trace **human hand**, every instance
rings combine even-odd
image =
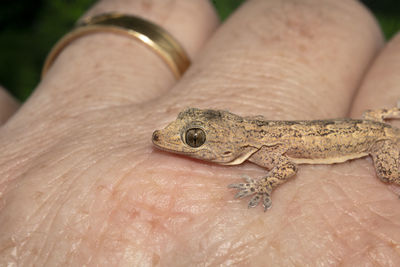
[[[226,185],[240,181],[241,173],[259,178],[266,171],[251,164],[228,167],[198,161],[157,150],[151,144],[151,133],[173,120],[179,111],[188,106],[229,110],[242,115],[261,115],[273,119],[319,119],[360,115],[364,109],[392,107],[398,100],[400,41],[398,37],[385,47],[375,21],[361,5],[352,1],[248,1],[211,37],[218,24],[215,15],[206,1],[149,2],[116,0],[101,2],[88,13],[95,14],[113,11],[140,15],[167,29],[185,48],[193,60],[192,66],[181,80],[176,82],[168,67],[150,50],[142,44],[131,39],[104,33],[89,35],[76,40],[62,52],[34,94],[0,129],[0,194],[2,201],[0,217],[0,258],[2,263],[17,263],[21,265],[182,265],[250,265],[395,264],[399,261],[397,244],[400,240],[397,224],[400,214],[398,197],[377,179],[370,159],[362,159],[336,165],[302,165],[297,176],[273,192],[273,207],[264,214],[261,208],[247,209],[247,201],[233,200],[234,192],[227,190]]]

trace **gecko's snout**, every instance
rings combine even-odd
[[[153,132],[152,139],[153,143],[157,143],[160,139],[160,134],[158,130],[157,130]]]

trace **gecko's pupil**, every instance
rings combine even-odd
[[[199,147],[204,144],[206,140],[206,136],[204,131],[202,129],[198,128],[191,128],[186,131],[186,135],[185,137],[186,143],[190,146],[195,148]]]

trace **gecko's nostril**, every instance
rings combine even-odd
[[[159,131],[157,130],[153,132],[152,138],[153,142],[155,142],[159,141],[160,137],[159,136]]]

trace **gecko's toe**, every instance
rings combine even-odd
[[[248,204],[248,208],[252,208],[256,207],[259,203],[262,197],[261,195],[257,194],[256,195],[252,197]]]
[[[243,198],[248,196],[254,194],[251,190],[245,189],[241,189],[235,196],[234,198],[236,199],[239,198]]]
[[[239,183],[240,184],[230,184],[226,187],[230,188],[239,189],[243,189],[243,187],[244,189],[243,184]]]
[[[239,189],[235,196],[235,199],[242,198],[252,195],[255,195],[251,199],[248,204],[248,208],[253,208],[257,206],[263,198],[263,203],[264,211],[271,207],[270,191],[268,191],[266,187],[261,183],[247,176],[244,177],[245,182],[243,183],[232,184],[228,185],[228,189],[229,188]]]
[[[272,205],[272,203],[271,199],[269,195],[265,194],[264,197],[263,202],[264,212],[268,210]]]

